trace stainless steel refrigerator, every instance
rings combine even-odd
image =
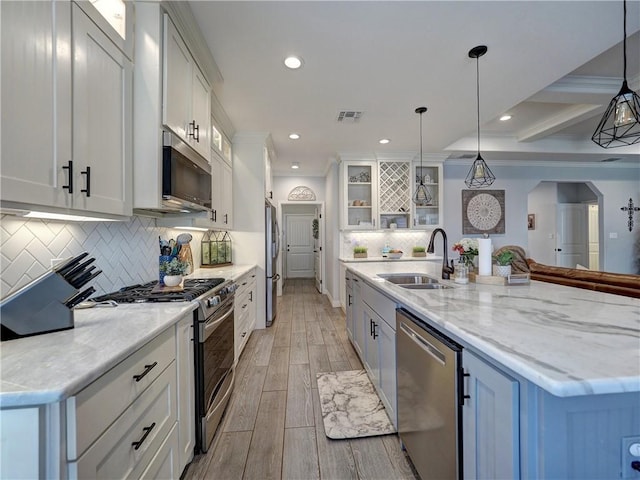
[[[265,264],[266,278],[266,327],[270,326],[276,317],[277,313],[277,283],[280,277],[276,272],[277,260],[280,248],[279,231],[277,220],[276,209],[268,200],[265,200],[265,222],[266,244],[266,260]]]

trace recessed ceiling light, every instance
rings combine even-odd
[[[300,137],[300,135],[296,133],[291,133],[289,136],[290,139],[295,140],[299,139]]]
[[[380,139],[379,142],[381,144],[386,144],[390,143],[390,139],[384,138],[382,139]]]
[[[299,162],[292,162],[291,167],[293,169],[299,169]]]
[[[507,121],[511,119],[512,117],[511,115],[507,114],[500,116],[500,121]]]
[[[301,67],[303,62],[301,58],[297,56],[289,56],[284,59],[284,63],[288,68],[293,69],[297,69]]]

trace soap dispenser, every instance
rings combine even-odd
[[[383,258],[387,258],[388,254],[390,250],[388,243],[383,247],[382,252],[382,256]]]

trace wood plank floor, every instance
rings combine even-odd
[[[331,440],[324,434],[315,373],[326,371],[337,371],[363,368],[347,337],[345,319],[341,309],[332,307],[325,296],[317,293],[312,279],[287,280],[282,297],[278,298],[278,316],[271,327],[253,332],[236,368],[236,381],[232,398],[208,454],[197,456],[184,473],[183,480],[204,479],[305,479],[417,479],[416,475],[400,446],[397,434],[349,440]]]

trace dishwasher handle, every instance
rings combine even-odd
[[[435,346],[429,342],[416,332],[409,326],[402,322],[400,325],[400,329],[415,343],[424,351],[434,358],[439,363],[443,366],[446,365],[445,359],[446,359],[445,355]]]

